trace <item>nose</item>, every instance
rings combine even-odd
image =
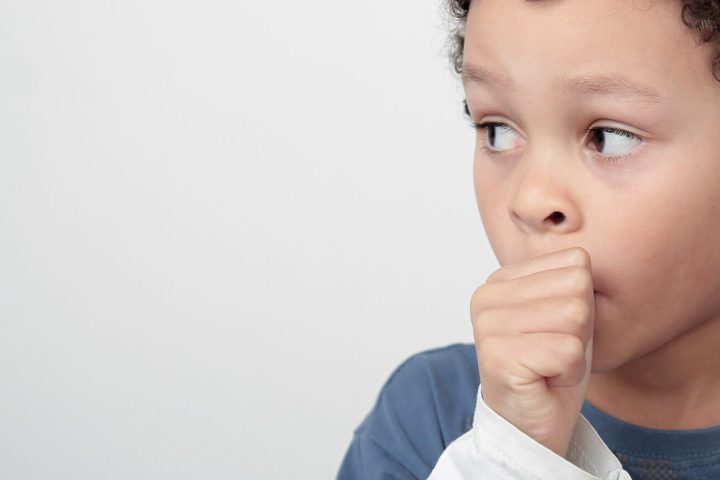
[[[581,222],[580,213],[577,203],[576,192],[577,184],[573,179],[567,162],[550,161],[528,158],[524,158],[518,167],[514,191],[508,206],[508,213],[512,221],[525,233],[540,233],[544,232],[567,233],[579,229]]]

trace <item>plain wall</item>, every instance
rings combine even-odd
[[[337,2],[194,0],[0,0],[0,479],[333,479],[353,435],[392,370],[413,353],[457,342],[472,342],[469,308],[470,295],[498,265],[487,241],[475,203],[471,171],[475,134],[462,112],[462,87],[448,65],[442,0]]]

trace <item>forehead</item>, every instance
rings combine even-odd
[[[533,0],[475,0],[471,6],[467,21],[463,64],[469,66],[478,65],[493,73],[495,77],[521,89],[543,89],[555,92],[565,76],[584,76],[605,75],[629,78],[648,86],[661,95],[669,95],[679,88],[687,88],[690,83],[707,84],[712,79],[709,70],[709,60],[714,50],[710,44],[697,45],[695,34],[681,22],[681,0]]]

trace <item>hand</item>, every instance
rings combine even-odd
[[[564,458],[584,400],[591,369],[593,328],[595,310],[590,255],[579,246],[502,267],[491,274],[483,285],[476,289],[471,298],[471,314],[482,389],[482,398],[488,406],[522,431]]]

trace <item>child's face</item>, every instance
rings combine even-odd
[[[464,60],[465,75],[477,65],[513,83],[510,87],[464,78],[466,97],[473,121],[506,123],[510,127],[478,131],[474,164],[474,181],[480,214],[492,247],[501,265],[516,263],[538,255],[575,246],[584,247],[591,255],[594,287],[602,293],[596,300],[593,371],[607,371],[658,348],[720,312],[720,85],[708,70],[713,50],[711,44],[696,45],[694,33],[681,22],[680,0],[655,1],[603,0],[475,0],[467,20]],[[660,96],[654,100],[647,93],[632,95],[632,88],[607,87],[595,82],[556,83],[558,78],[585,76],[623,77],[650,87]],[[641,138],[599,130],[603,127],[621,129]],[[485,144],[500,152],[490,158],[481,148]],[[612,165],[609,156],[632,154]],[[565,220],[553,222],[552,212],[562,212]],[[669,345],[698,345],[692,341]]]

